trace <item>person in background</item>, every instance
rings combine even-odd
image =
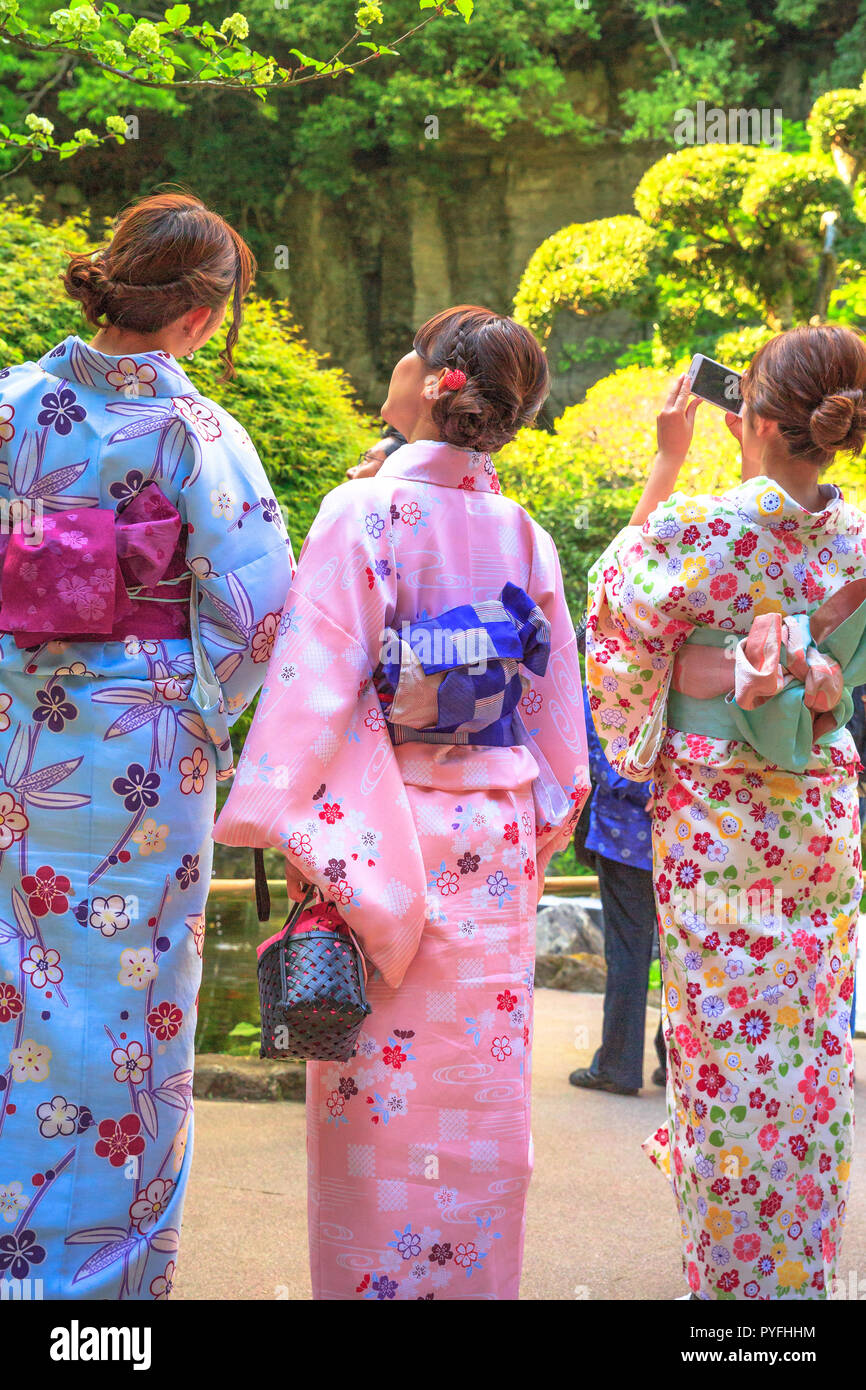
[[[388,426],[380,439],[372,446],[361,454],[357,463],[346,470],[346,479],[353,480],[375,476],[387,458],[407,442],[405,436],[392,426]]]
[[[590,1066],[573,1070],[568,1081],[577,1087],[635,1096],[642,1087],[645,1019],[649,969],[657,923],[652,876],[651,816],[652,785],[628,780],[615,772],[605,757],[594,728],[590,697],[584,688],[584,707],[592,787],[586,848],[594,852],[603,912],[607,973],[602,1040]],[[661,1021],[654,1041],[659,1061],[652,1078],[654,1083],[664,1087],[666,1076],[663,1032]]]

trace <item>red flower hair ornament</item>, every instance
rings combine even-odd
[[[467,379],[465,372],[459,369],[450,369],[441,380],[440,389],[447,391],[456,391],[465,386]]]

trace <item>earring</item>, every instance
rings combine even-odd
[[[185,359],[190,361],[194,360],[195,355],[195,351],[193,350],[185,355]]]

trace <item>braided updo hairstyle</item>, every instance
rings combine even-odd
[[[239,335],[243,300],[253,280],[256,267],[254,256],[245,241],[226,221],[191,194],[171,192],[152,195],[137,201],[120,216],[109,245],[94,255],[77,254],[72,257],[62,279],[68,295],[81,302],[86,319],[99,328],[105,319],[111,326],[152,335],[191,309],[206,306],[216,312],[232,299],[232,319],[221,355],[225,368],[223,381],[234,375],[233,350]]]
[[[442,439],[454,446],[493,453],[510,441],[521,427],[532,422],[549,392],[549,373],[545,355],[532,333],[511,319],[478,306],[463,305],[442,311],[426,322],[417,332],[412,347],[430,370],[455,369],[465,373],[466,383],[454,390],[444,389],[432,406],[432,417]]]
[[[775,421],[791,455],[823,468],[838,451],[860,454],[866,441],[866,345],[856,332],[843,326],[824,324],[797,327],[777,335],[759,349],[742,380],[742,392],[747,408],[759,417]]]

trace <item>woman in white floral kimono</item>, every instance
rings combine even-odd
[[[860,451],[866,436],[866,346],[844,327],[808,327],[782,334],[760,349],[743,381],[744,414],[726,418],[743,451],[742,483],[722,495],[689,497],[673,489],[691,437],[695,407],[686,377],[679,380],[659,421],[659,450],[648,487],[630,523],[592,569],[586,678],[596,727],[609,759],[628,778],[656,780],[653,843],[668,1041],[668,1122],[644,1147],[670,1177],[682,1222],[684,1272],[693,1296],[709,1299],[819,1299],[832,1287],[845,1218],[852,1144],[852,1051],[849,1026],[861,868],[856,749],[845,725],[851,714],[851,686],[865,679],[866,518],[818,475],[838,450]]]

